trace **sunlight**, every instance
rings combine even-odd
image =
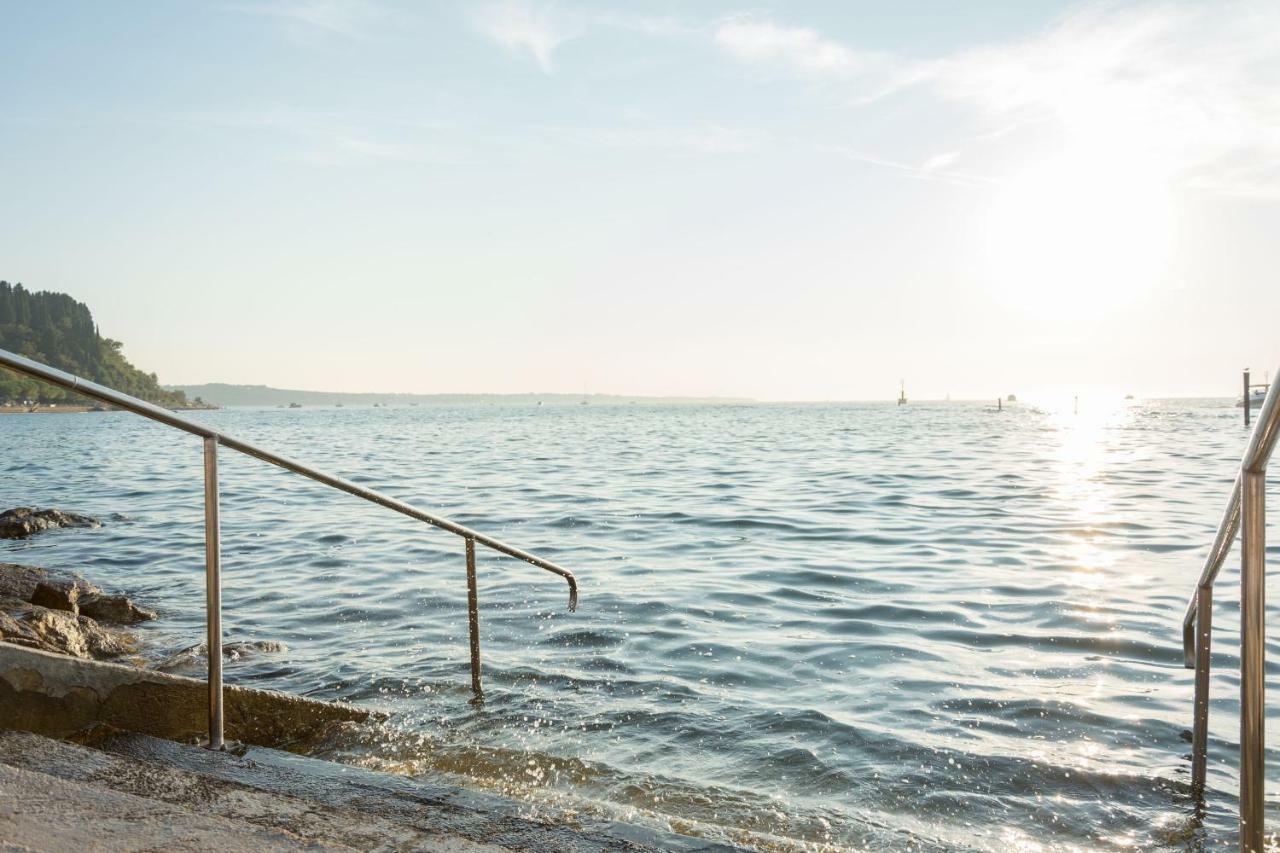
[[[1002,300],[1033,315],[1073,320],[1136,301],[1159,281],[1168,260],[1173,228],[1173,202],[1168,185],[1136,155],[1130,156],[1111,150],[1077,147],[1052,158],[1042,160],[1012,177],[995,199],[987,225],[986,256],[988,277]]]

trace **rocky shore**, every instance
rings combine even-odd
[[[138,653],[138,641],[126,626],[157,618],[154,612],[138,605],[126,596],[108,593],[79,576],[57,573],[34,566],[0,563],[0,639],[13,644],[77,657],[102,660],[123,658]]]
[[[140,606],[126,596],[108,593],[79,575],[54,571],[34,566],[0,563],[0,639],[16,645],[87,659],[119,659],[138,654],[138,641],[127,627],[156,618],[156,612]],[[98,519],[59,510],[22,507],[0,513],[0,538],[24,538],[57,528],[92,528],[102,526]]]
[[[101,526],[101,522],[93,518],[56,509],[37,509],[29,507],[20,507],[0,513],[0,539],[11,539],[26,538],[44,531],[62,528],[96,528]]]

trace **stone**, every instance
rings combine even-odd
[[[134,654],[138,651],[138,643],[133,635],[101,626],[87,616],[77,615],[64,610],[51,609],[15,599],[0,599],[0,639],[13,644],[86,659],[108,659]]]
[[[101,591],[87,582],[77,578],[48,578],[37,583],[28,600],[37,606],[79,614],[79,602],[83,595]]]
[[[126,596],[105,594],[100,591],[81,596],[79,604],[79,613],[99,621],[121,624],[134,624],[140,622],[153,620],[157,618],[156,612],[139,606]]]
[[[118,624],[130,624],[157,619],[155,611],[140,606],[126,596],[106,593],[95,585],[77,576],[52,572],[38,567],[0,563],[0,599],[12,598],[49,608],[86,616],[99,621]]]
[[[7,609],[12,609],[13,605],[20,605],[25,603],[14,600],[0,600],[0,641],[6,642],[30,648],[43,648],[40,639],[34,631],[23,622],[11,616]]]
[[[0,599],[7,598],[12,598],[29,601],[37,585],[50,575],[45,569],[37,567],[5,563],[0,563]]]
[[[199,675],[207,670],[207,647],[205,643],[198,643],[176,652],[154,666],[159,672]],[[223,644],[223,659],[233,662],[266,654],[288,651],[288,647],[283,643],[276,641],[234,641]]]
[[[19,507],[0,513],[0,538],[24,538],[46,530],[64,528],[96,528],[102,526],[99,521],[91,517],[62,511],[55,508],[39,509],[28,507]]]
[[[81,658],[101,659],[118,657],[136,652],[138,648],[136,640],[130,635],[104,629],[88,617],[75,615],[62,611],[33,607],[22,619],[33,630],[44,648]]]

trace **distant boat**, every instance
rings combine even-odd
[[[900,380],[900,395],[897,401],[897,405],[900,406],[907,404],[908,401],[905,392],[905,380]]]
[[[1017,398],[1016,394],[1008,394],[1006,398],[1007,402],[1013,403],[1017,402]]]
[[[1251,409],[1255,409],[1261,406],[1265,399],[1269,386],[1268,382],[1259,384],[1253,384],[1249,386],[1250,391],[1249,396],[1249,404]],[[1243,407],[1245,403],[1243,395],[1236,402],[1236,407]]]
[[[296,402],[292,402],[288,404],[288,408],[293,409],[298,409],[302,408],[301,404]]]

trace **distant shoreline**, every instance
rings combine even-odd
[[[58,406],[37,405],[33,406],[0,406],[0,414],[43,414],[66,413],[84,413],[93,411],[93,407],[87,406]]]
[[[336,392],[273,388],[269,386],[211,383],[199,385],[170,385],[165,389],[185,392],[188,399],[200,399],[207,403],[222,406],[288,406],[293,403],[303,406],[419,406],[488,403],[524,405],[567,405],[668,404],[740,404],[758,402],[749,398],[622,395],[604,394],[526,393],[491,394],[481,393],[449,393],[427,394],[359,392]]]
[[[34,405],[32,406],[0,406],[0,414],[45,414],[102,412],[117,411],[117,409],[98,406],[72,405]],[[170,411],[198,411],[215,410],[220,407],[212,406],[183,406],[181,407],[170,407]]]

